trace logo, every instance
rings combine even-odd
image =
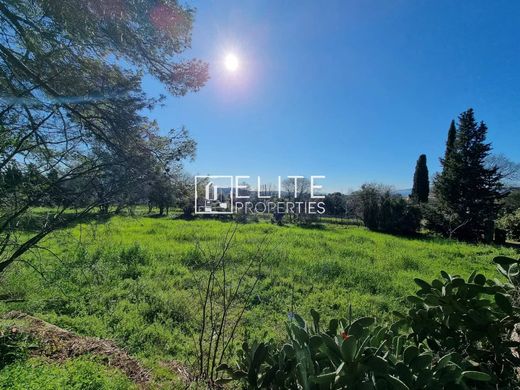
[[[221,176],[209,175],[207,176],[195,176],[195,214],[233,214],[233,176]]]
[[[284,214],[325,214],[324,195],[318,192],[324,187],[316,183],[319,180],[325,179],[325,176],[311,176],[307,179],[303,176],[287,176],[282,182],[282,177],[278,175],[276,184],[263,183],[259,175],[254,186],[248,182],[249,176],[212,175],[195,176],[195,214],[201,214],[212,215],[241,213],[248,214],[270,213],[279,215]]]

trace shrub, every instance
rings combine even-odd
[[[193,219],[194,215],[195,209],[194,205],[191,203],[187,203],[187,204],[183,206],[182,210],[183,210],[182,216],[183,218],[188,220]]]
[[[257,215],[252,213],[248,213],[243,209],[233,216],[234,221],[238,223],[245,224],[254,222],[255,223],[259,222],[259,219]]]
[[[450,216],[444,212],[438,205],[436,201],[434,200],[427,204],[423,204],[421,207],[423,216],[425,221],[425,226],[429,231],[438,233],[444,236],[449,237],[452,231],[452,226],[453,224],[450,219]]]
[[[31,358],[29,360],[12,364],[0,371],[0,388],[4,389],[23,390],[29,389],[48,390],[60,389],[81,390],[93,390],[98,389],[115,390],[138,389],[135,385],[118,370],[109,369],[98,363],[91,361],[86,358],[81,358],[70,360],[62,364],[58,364],[50,363],[41,359]]]
[[[513,190],[504,198],[502,202],[503,204],[502,212],[507,213],[513,213],[517,210],[520,209],[520,190],[516,189],[518,190]]]
[[[353,195],[358,201],[358,206],[361,210],[362,219],[367,229],[395,234],[412,235],[420,228],[421,216],[421,210],[417,205],[411,204],[399,195],[395,195],[391,194],[390,189],[380,185],[372,184],[364,184],[362,188]]]
[[[297,213],[296,215],[295,213],[295,219],[296,223],[300,226],[310,226],[315,224],[320,221],[319,220],[318,215],[316,214]]]
[[[138,279],[141,275],[141,266],[148,264],[148,256],[142,248],[138,245],[134,245],[130,247],[122,249],[119,255],[119,262],[121,266],[121,277],[124,279],[128,278],[133,279]]]
[[[520,303],[520,258],[518,260],[503,256],[499,256],[494,258],[494,262],[497,264],[497,268],[500,273],[506,277],[510,284],[512,293],[514,306],[518,306]]]
[[[379,207],[381,195],[383,192],[383,188],[375,185],[366,184],[362,186],[361,190],[355,193],[354,196],[355,198],[360,199],[358,205],[361,209],[362,218],[365,225],[368,229],[373,230],[378,230],[379,226]]]
[[[507,214],[500,218],[497,222],[497,226],[505,230],[508,238],[512,240],[520,241],[520,209],[517,209],[514,213]]]
[[[18,360],[23,359],[27,356],[29,349],[34,346],[30,338],[26,333],[22,333],[17,326],[13,325],[11,326],[3,326],[0,330],[0,369]]]
[[[410,204],[400,196],[392,196],[388,194],[385,194],[382,199],[379,220],[379,230],[385,232],[407,235],[411,235],[417,232],[420,227],[421,217],[421,213],[418,206]]]
[[[284,213],[280,213],[276,211],[272,213],[271,221],[272,223],[276,223],[277,225],[282,226],[283,225]]]
[[[476,362],[479,371],[484,372],[490,376],[490,383],[512,389],[518,380],[516,370],[520,360],[511,352],[511,347],[518,347],[520,344],[509,340],[514,324],[520,321],[519,310],[512,305],[511,289],[474,272],[467,280],[442,272],[442,279],[436,279],[431,284],[419,279],[414,279],[421,288],[416,295],[408,298],[413,305],[407,315],[402,316],[402,320],[412,331],[407,335],[418,344],[426,343],[432,352],[441,356],[454,352],[466,361]]]
[[[250,344],[246,342],[239,352],[237,366],[223,364],[218,369],[227,374],[221,381],[240,381],[250,389],[261,388],[275,389],[290,388],[315,389],[427,389],[450,388],[458,389],[477,388],[515,388],[519,385],[516,370],[520,360],[513,352],[520,344],[510,340],[510,331],[519,319],[519,309],[511,304],[510,287],[490,280],[474,272],[467,280],[442,272],[442,278],[433,280],[431,284],[419,279],[415,280],[421,289],[407,300],[413,305],[407,314],[396,313],[400,320],[390,326],[375,325],[375,319],[368,317],[356,319],[332,319],[326,327],[322,324],[318,312],[311,310],[312,321],[307,322],[295,313],[287,325],[287,339],[281,347],[270,341]]]
[[[346,200],[346,196],[338,192],[326,195],[324,199],[325,208],[327,215],[332,216],[343,216],[346,214],[347,210]]]

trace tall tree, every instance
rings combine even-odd
[[[413,182],[413,186],[412,190],[411,197],[414,202],[420,203],[424,203],[428,202],[429,192],[429,175],[427,165],[427,159],[425,154],[421,154],[417,161],[414,174]]]
[[[453,150],[442,160],[443,170],[435,179],[434,190],[440,207],[449,221],[449,234],[464,240],[478,240],[486,230],[486,224],[495,219],[499,206],[498,201],[501,197],[501,177],[496,167],[490,167],[486,166],[486,160],[491,150],[491,145],[486,143],[487,127],[484,122],[476,123],[473,110],[470,109],[460,114]]]
[[[6,185],[0,188],[0,272],[38,243],[52,230],[100,205],[104,205],[121,196],[123,189],[137,188],[149,172],[175,165],[194,154],[194,144],[183,131],[173,131],[168,137],[160,136],[158,126],[143,115],[162,99],[147,97],[141,88],[142,74],[148,73],[162,82],[173,96],[197,90],[207,81],[207,65],[197,60],[180,60],[179,56],[190,44],[194,10],[173,0],[65,0],[61,1],[41,0],[26,1],[14,0],[0,3],[0,171],[3,176],[10,175],[8,170],[17,165],[25,177],[30,173],[32,183],[28,191],[17,185],[16,200]],[[19,234],[18,222],[40,202],[63,187],[67,189],[66,202],[62,202],[31,228],[33,235]],[[73,204],[78,205],[79,200],[82,207],[78,214],[64,213]],[[95,192],[101,196],[86,195]]]
[[[457,135],[457,131],[454,120],[452,120],[450,124],[446,145],[445,155],[444,158],[445,160],[449,158],[451,154],[455,149],[455,144]]]

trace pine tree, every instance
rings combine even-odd
[[[419,203],[424,203],[428,202],[429,192],[429,175],[427,165],[427,159],[425,154],[422,154],[417,161],[413,181],[413,187],[411,197],[414,202]]]
[[[456,142],[458,133],[454,120],[452,120],[449,129],[446,144],[446,148],[444,158],[439,159],[443,168],[442,172],[435,177],[434,182],[434,193],[439,203],[440,212],[446,214],[452,214],[448,217],[452,218],[453,214],[449,211],[455,207],[461,197],[460,190],[460,175],[461,171],[460,166],[461,159],[456,150]],[[451,227],[445,225],[443,233],[450,234]],[[439,229],[443,223],[441,220],[436,223]]]
[[[485,161],[491,150],[491,145],[486,143],[487,127],[484,122],[476,123],[473,110],[469,109],[461,114],[456,132],[455,142],[452,141],[452,125],[450,129],[445,158],[441,160],[443,171],[435,178],[434,189],[441,211],[446,217],[449,225],[446,231],[451,235],[464,240],[478,240],[485,231],[486,224],[495,219],[498,208],[497,200],[501,198],[501,193],[500,175],[495,167],[490,168],[486,167]]]

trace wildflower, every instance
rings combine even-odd
[[[342,333],[341,331],[341,336],[345,342],[346,341],[347,341],[350,337],[347,332],[343,331]]]

